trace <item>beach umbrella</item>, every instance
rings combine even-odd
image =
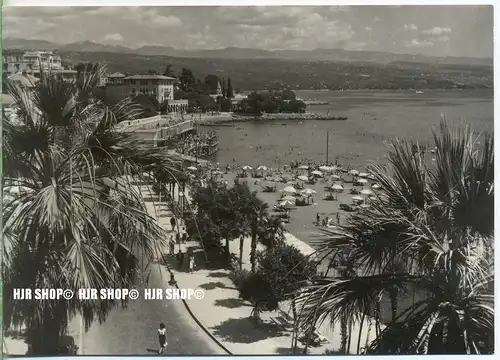
[[[377,180],[376,179],[376,177],[374,175],[370,174],[367,178],[373,181]]]
[[[300,192],[305,195],[311,195],[316,194],[316,191],[312,189],[308,188],[305,189]]]
[[[293,194],[297,192],[297,190],[292,186],[288,186],[286,187],[282,190],[282,191],[286,193],[290,193]]]
[[[306,170],[310,169],[309,168],[309,166],[307,165],[303,165],[299,166],[299,169]]]
[[[359,192],[364,195],[368,195],[372,194],[372,191],[368,189],[364,189]]]
[[[317,170],[310,172],[314,175],[321,176],[324,174],[320,171]]]
[[[264,166],[259,166],[257,169],[257,170],[262,171],[267,171],[268,169],[268,167]]]
[[[344,189],[342,185],[338,184],[333,184],[331,187],[332,190],[337,191],[342,191]]]
[[[280,202],[280,206],[288,207],[293,206],[295,205],[295,201],[287,200]]]
[[[298,179],[302,181],[308,181],[309,178],[308,177],[304,175],[300,175],[299,177],[298,175]]]
[[[351,175],[355,176],[359,175],[359,172],[356,170],[350,170],[348,173]]]
[[[377,190],[381,188],[382,187],[378,184],[373,184],[372,187],[373,189]]]
[[[279,200],[283,201],[295,201],[295,197],[291,195],[287,195],[285,196]]]
[[[324,165],[319,167],[319,170],[326,172],[331,172],[336,170],[336,167],[328,166],[324,166]]]
[[[354,201],[363,201],[364,199],[362,197],[358,196],[353,196],[352,199]]]
[[[331,178],[336,180],[340,180],[342,178],[338,175],[334,175],[336,174],[332,175],[331,174]]]
[[[358,179],[356,182],[360,184],[366,184],[368,181],[369,180],[363,179]]]
[[[365,178],[369,176],[369,175],[370,174],[366,173],[363,172],[359,174],[359,177]]]
[[[197,168],[193,166],[189,166],[187,169],[191,171],[196,171],[197,169]]]
[[[250,167],[252,166],[246,165],[241,168],[246,171],[248,170],[252,170],[254,168]]]

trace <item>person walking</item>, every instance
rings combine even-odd
[[[176,220],[175,217],[171,217],[170,222],[172,231],[176,230],[175,229],[176,224]]]
[[[166,347],[168,343],[167,344],[166,333],[166,327],[164,323],[160,323],[159,329],[157,330],[158,332],[158,336],[160,347],[159,351],[157,352],[160,354],[162,354]]]
[[[316,215],[316,225],[319,226],[320,224],[320,216],[318,212]]]
[[[183,252],[182,253],[182,249],[179,254],[179,269],[182,270],[184,262],[184,256],[185,256]]]
[[[174,254],[174,247],[175,245],[173,235],[171,235],[169,241],[169,252],[172,257]]]
[[[192,254],[189,259],[189,272],[192,273],[194,272],[195,265],[194,254]]]

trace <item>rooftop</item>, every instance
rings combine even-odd
[[[124,79],[131,80],[175,80],[176,78],[160,75],[133,75],[128,77],[127,77]]]
[[[119,72],[116,72],[114,73],[107,76],[109,78],[122,78],[120,77],[126,78],[126,75],[123,74]]]

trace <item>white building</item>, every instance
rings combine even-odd
[[[41,69],[46,70],[59,71],[63,70],[62,64],[60,56],[56,55],[49,51],[35,51],[13,50],[5,50],[3,54],[3,72],[9,75],[24,71],[33,73],[34,72],[39,72]]]
[[[186,112],[188,108],[188,100],[174,100],[174,94],[175,78],[161,75],[134,75],[126,77],[123,73],[115,73],[107,76],[106,93],[114,99],[126,98],[128,96],[133,96],[141,94],[145,95],[152,96],[161,104],[167,103],[168,112]]]

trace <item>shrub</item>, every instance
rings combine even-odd
[[[239,268],[239,264],[237,264],[235,270],[231,271],[230,276],[230,278],[233,282],[235,286],[241,294],[242,289],[244,292],[244,287],[250,274],[249,270],[244,269],[240,270]]]
[[[249,273],[244,279],[241,284],[240,293],[240,297],[244,300],[251,301],[256,311],[269,310],[275,310],[278,306],[278,302],[271,284],[259,273]]]

